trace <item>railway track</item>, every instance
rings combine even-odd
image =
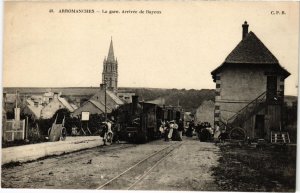
[[[126,189],[127,190],[134,189],[135,186],[140,182],[160,163],[165,159],[167,158],[169,154],[173,152],[176,148],[180,147],[183,143],[184,142],[178,142],[180,143],[173,144],[163,148],[157,151],[143,159],[131,166],[121,173],[106,182],[98,187],[97,186],[97,190],[114,190],[119,189],[117,190],[122,190]]]
[[[137,145],[131,144],[122,144],[118,145],[106,146],[95,147],[90,149],[82,150],[81,150],[77,152],[70,153],[63,155],[56,155],[52,157],[56,159],[45,164],[44,165],[44,160],[40,160],[36,162],[41,164],[37,167],[34,163],[33,166],[18,169],[14,168],[11,169],[9,168],[2,170],[2,177],[6,178],[8,177],[15,176],[20,177],[33,174],[33,173],[37,173],[59,166],[72,163],[75,163],[88,158],[91,157],[99,155],[99,153],[105,153],[110,152],[116,150],[126,149],[127,148],[134,147]],[[20,166],[16,166],[18,167],[22,167],[22,165]]]

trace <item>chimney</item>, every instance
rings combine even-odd
[[[5,92],[3,92],[3,96],[2,101],[4,105],[4,108],[6,103],[7,97],[7,93]],[[6,109],[5,108],[5,110],[6,110]]]
[[[105,84],[100,84],[100,89],[101,91],[105,89]]]
[[[242,39],[244,39],[248,33],[248,29],[249,25],[248,26],[247,22],[246,20],[242,26],[243,30],[242,35]]]
[[[135,114],[137,110],[138,106],[138,96],[134,95],[133,97],[132,95],[132,114]]]
[[[55,92],[53,94],[53,100],[56,101],[58,100],[58,94],[59,93]]]

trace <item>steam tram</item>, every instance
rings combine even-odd
[[[138,102],[138,96],[132,96],[132,103],[125,104],[119,107],[116,115],[118,124],[120,129],[119,132],[119,139],[135,143],[144,143],[148,141],[160,138],[161,134],[159,130],[162,121],[166,121],[183,119],[183,112],[182,108],[178,107],[168,106],[160,106],[156,104],[144,102]]]

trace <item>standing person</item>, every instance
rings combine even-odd
[[[181,141],[182,139],[180,137],[178,129],[179,127],[176,121],[177,120],[174,120],[173,131],[172,140],[177,141]]]
[[[170,140],[172,138],[174,126],[174,121],[170,121],[170,127],[168,135],[168,139]]]
[[[215,126],[214,137],[214,141],[217,142],[219,138],[219,136],[221,133],[220,128],[218,123],[217,122]]]
[[[112,125],[113,139],[114,142],[120,143],[120,124],[116,123],[113,123]]]
[[[188,130],[186,135],[188,136],[186,137],[192,137],[193,136],[193,132],[195,124],[194,125],[194,120],[192,120],[189,124]]]
[[[161,139],[164,135],[165,131],[165,125],[166,125],[165,121],[161,121],[161,126],[159,127],[160,135]]]
[[[110,142],[111,144],[113,135],[112,128],[112,123],[108,120],[102,123],[105,125],[105,132],[103,138],[104,145],[106,145],[106,142]]]
[[[181,142],[182,140],[182,135],[184,128],[184,124],[182,120],[183,119],[179,119],[178,127],[179,139]]]
[[[206,129],[209,131],[210,134],[209,139],[210,141],[214,135],[214,132],[212,128],[211,127],[210,123],[207,122],[206,126],[207,125]]]
[[[164,130],[165,128],[164,133],[164,135],[165,141],[169,141],[168,136],[168,135],[170,128],[170,124],[167,120],[166,123]]]

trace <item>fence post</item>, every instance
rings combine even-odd
[[[28,140],[28,116],[26,116],[25,130],[25,140]]]

